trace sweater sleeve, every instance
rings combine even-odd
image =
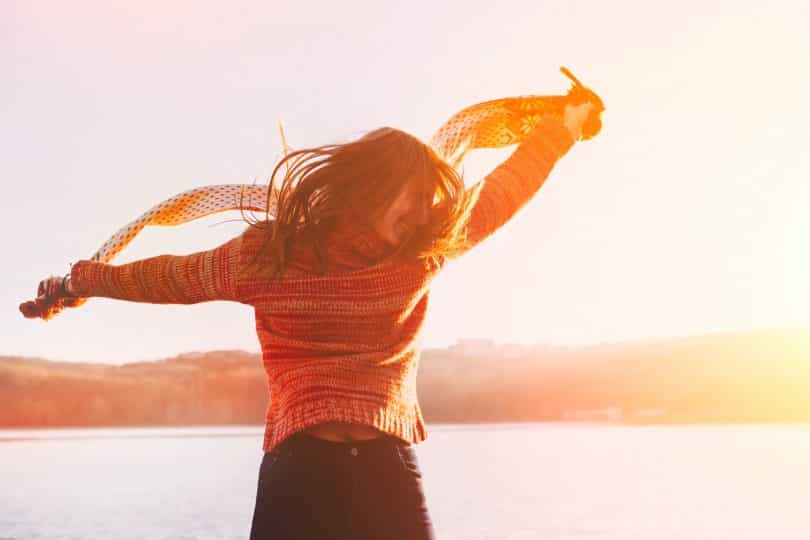
[[[139,302],[162,304],[190,304],[218,300],[242,301],[237,281],[240,266],[242,234],[213,249],[182,256],[162,255],[117,265],[87,260],[79,260],[71,267],[71,286],[78,297],[102,297]]]
[[[477,200],[473,207],[468,224],[467,237],[470,249],[486,238],[512,218],[536,193],[549,175],[555,163],[570,149],[574,142],[572,135],[559,118],[551,117],[542,120],[528,135],[507,160],[497,167],[478,183],[468,189],[473,190],[480,188]]]

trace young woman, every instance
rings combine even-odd
[[[543,118],[505,162],[468,190],[457,172],[419,139],[393,128],[376,129],[356,141],[290,152],[278,165],[272,175],[286,168],[275,219],[251,222],[244,232],[216,248],[184,256],[162,255],[121,265],[85,260],[75,263],[68,278],[51,277],[40,282],[40,297],[103,297],[142,302],[187,304],[230,299],[253,307],[270,394],[250,539],[341,538],[431,539],[435,537],[424,496],[421,471],[413,447],[428,436],[416,394],[418,356],[417,337],[425,316],[431,283],[447,260],[460,256],[496,230],[533,197],[557,161],[579,138],[593,104],[567,105],[562,118]]]

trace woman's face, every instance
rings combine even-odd
[[[393,247],[397,247],[411,236],[418,226],[427,225],[429,213],[428,197],[426,196],[424,184],[416,179],[411,179],[403,184],[402,188],[390,205],[382,214],[372,221],[372,225],[378,235],[384,239]]]

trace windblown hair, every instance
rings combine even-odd
[[[424,202],[429,211],[427,224],[419,227],[393,254],[432,259],[452,258],[467,247],[466,226],[477,195],[477,189],[466,190],[462,176],[429,146],[406,132],[387,126],[369,132],[355,141],[290,151],[275,165],[267,189],[273,189],[277,175],[284,169],[275,216],[271,220],[268,209],[264,221],[247,221],[254,227],[262,228],[265,235],[262,248],[247,269],[276,279],[285,271],[294,243],[301,238],[313,241],[322,273],[328,272],[328,263],[323,242],[326,230],[340,219],[363,220],[367,224],[385,212],[401,190],[405,181],[414,178],[423,181]]]

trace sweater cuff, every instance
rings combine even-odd
[[[72,265],[70,275],[70,284],[75,296],[80,297],[87,297],[94,296],[93,291],[97,288],[96,285],[99,281],[101,277],[101,272],[104,264],[97,261],[85,260],[80,260]]]

